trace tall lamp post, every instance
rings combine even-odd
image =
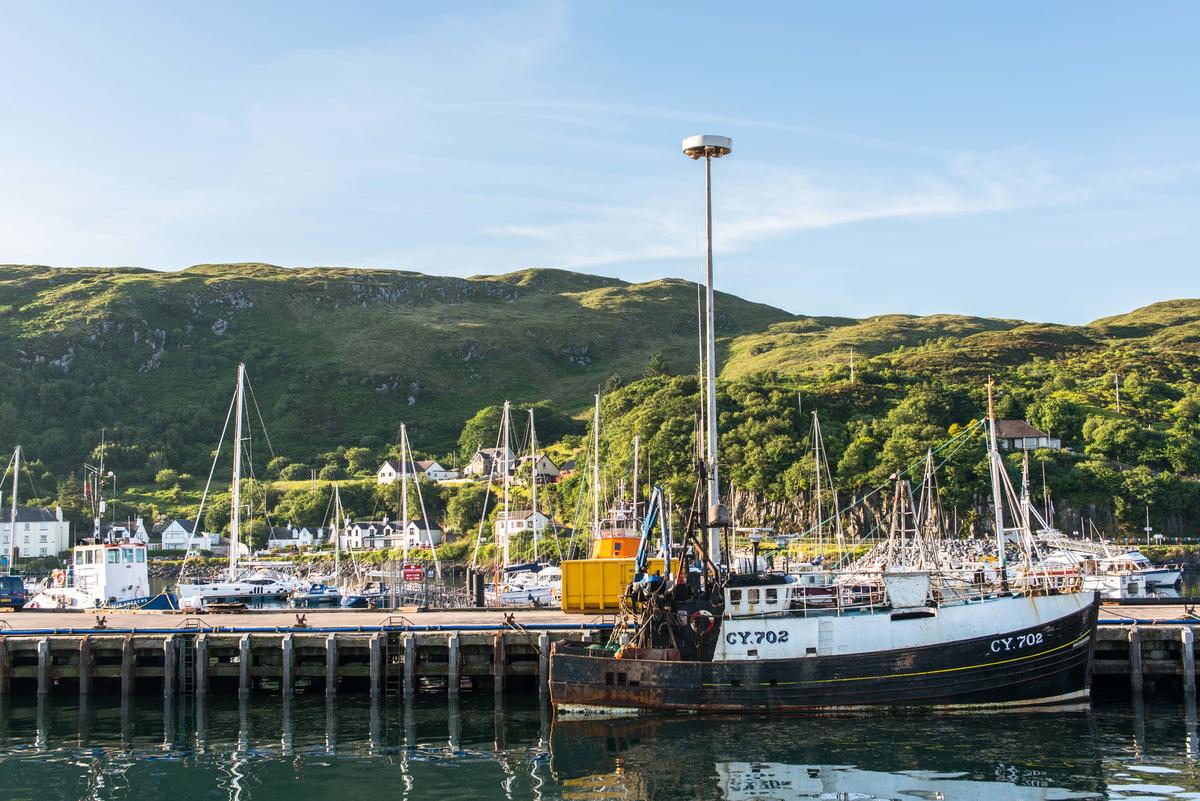
[[[710,559],[716,564],[720,559],[720,546],[718,529],[731,525],[728,512],[719,501],[718,477],[717,410],[715,379],[715,344],[711,169],[712,160],[729,154],[732,150],[732,140],[728,137],[712,135],[694,135],[682,141],[683,153],[694,160],[704,159],[706,164],[706,217],[707,239],[706,322],[706,436],[708,526],[709,530],[708,547]]]

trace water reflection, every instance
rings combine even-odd
[[[314,695],[158,699],[93,696],[84,707],[58,699],[9,699],[0,710],[0,798],[85,798],[97,801],[167,797],[171,801],[288,799],[545,799],[686,798],[695,801],[749,799],[953,799],[1200,798],[1200,761],[1195,707],[1115,704],[1091,715],[802,719],[666,718],[589,721],[553,720],[545,698],[506,698],[499,708],[488,695],[363,698]]]

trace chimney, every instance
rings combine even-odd
[[[61,506],[56,506],[55,512],[56,516],[56,520],[59,522],[64,522],[64,514]]]

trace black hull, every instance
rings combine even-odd
[[[605,651],[599,657],[569,643],[556,644],[550,659],[551,699],[557,710],[602,708],[606,710],[775,711],[833,711],[870,707],[911,707],[1019,709],[1084,705],[1088,699],[1099,599],[1082,609],[1039,627],[1044,639],[1034,648],[1016,654],[992,651],[994,636],[924,647],[856,654],[792,659],[713,662],[617,659]]]

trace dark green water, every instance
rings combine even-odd
[[[42,705],[15,699],[0,711],[0,799],[169,799],[285,799],[289,801],[379,799],[726,799],[960,799],[1200,799],[1200,745],[1182,707],[1151,705],[1138,711],[1127,701],[1109,700],[1090,713],[1065,716],[898,717],[753,719],[703,718],[554,722],[534,698],[496,712],[489,698],[464,697],[455,709],[442,698],[419,697],[407,712],[399,701],[373,708],[365,699],[345,696],[329,707],[322,698],[299,697],[286,706],[278,696],[263,696],[251,704],[215,696],[203,708],[140,698],[123,711],[115,698],[99,697],[87,709],[52,699]]]

